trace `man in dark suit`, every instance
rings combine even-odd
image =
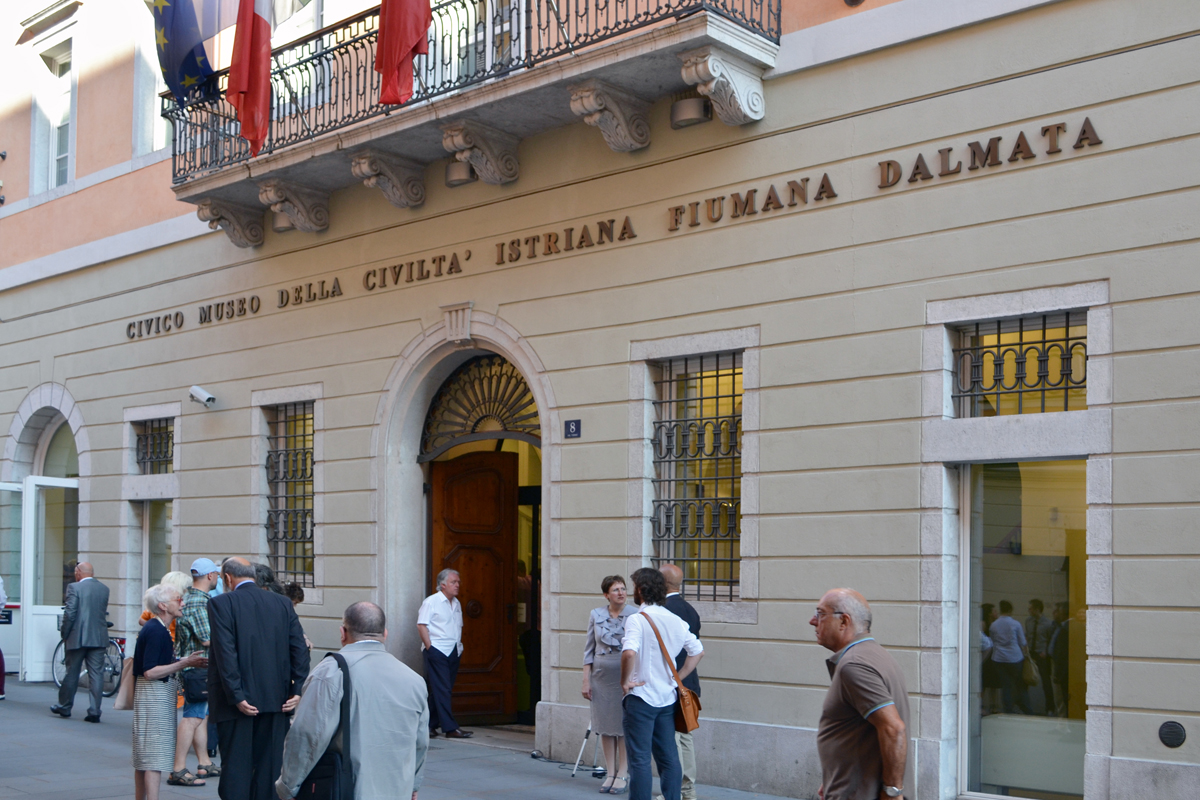
[[[1053,682],[1056,687],[1057,705],[1053,715],[1065,717],[1068,713],[1067,706],[1068,697],[1069,629],[1069,603],[1059,602],[1053,611],[1056,627],[1050,639],[1049,655],[1053,668]]]
[[[70,718],[82,665],[86,662],[89,677],[90,705],[84,721],[95,723],[100,721],[103,684],[102,672],[105,649],[108,645],[107,612],[109,588],[94,578],[93,566],[87,562],[80,562],[74,570],[75,582],[67,585],[61,633],[65,646],[66,674],[59,691],[59,703],[50,707],[52,712],[66,718]]]
[[[681,596],[681,589],[683,574],[679,567],[672,564],[665,564],[659,567],[666,584],[667,595],[664,604],[666,608],[687,623],[692,634],[698,636],[701,625],[698,611]],[[695,785],[697,774],[693,737],[692,733],[681,733],[677,731],[675,735],[683,773],[681,788],[681,800],[695,800],[696,795]],[[700,689],[698,670],[694,670],[682,680],[684,686],[692,691],[699,697]],[[676,670],[681,669],[688,653],[682,649],[676,656]]]
[[[244,558],[230,557],[223,562],[221,572],[226,592],[212,599],[208,605],[211,639],[208,685],[210,716],[216,721],[222,765],[218,794],[222,800],[275,800],[274,782],[281,772],[284,740],[288,729],[287,715],[297,706],[309,666],[309,655],[299,621],[291,602],[284,596],[257,587],[254,566]]]

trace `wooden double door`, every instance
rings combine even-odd
[[[511,722],[517,715],[517,608],[518,454],[502,452],[478,452],[431,464],[432,534],[432,583],[443,568],[457,569],[461,577],[460,601],[463,611],[463,652],[452,700],[453,712],[460,722],[471,724]]]

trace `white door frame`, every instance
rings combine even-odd
[[[18,607],[12,609],[12,625],[5,627],[3,640],[9,643],[4,648],[6,655],[6,670],[16,667],[16,671],[20,671],[22,645],[21,638],[21,603],[7,603]],[[0,491],[7,491],[22,495],[23,486],[19,483],[0,482]],[[19,592],[23,591],[23,587],[19,585],[15,588]]]
[[[40,488],[79,488],[79,480],[31,475],[24,479],[22,489],[21,561],[22,635],[22,656],[20,666],[20,679],[44,681],[51,678],[51,663],[54,645],[45,653],[44,662],[34,656],[35,650],[46,638],[46,617],[54,618],[49,625],[55,625],[61,610],[59,606],[42,606],[33,604],[38,521],[37,516],[37,504]]]

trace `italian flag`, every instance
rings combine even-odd
[[[271,39],[273,8],[272,0],[239,0],[235,38],[226,95],[226,99],[235,110],[240,124],[240,137],[249,141],[252,157],[258,154],[268,135],[270,123],[271,95]]]

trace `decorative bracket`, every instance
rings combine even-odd
[[[500,185],[516,181],[519,171],[517,152],[519,138],[473,121],[465,120],[443,125],[443,145],[447,152],[453,153],[457,160],[471,163],[480,179],[489,184]]]
[[[410,208],[422,205],[425,201],[424,168],[421,164],[407,159],[373,150],[365,150],[355,154],[352,158],[351,167],[354,177],[362,179],[366,186],[380,189],[388,201],[398,208]]]
[[[445,323],[448,341],[462,347],[474,346],[470,336],[471,316],[474,302],[466,302],[447,305],[440,307],[444,314]]]
[[[197,201],[197,215],[200,220],[207,222],[211,230],[223,229],[233,245],[244,248],[260,246],[264,240],[263,209],[225,201],[214,198],[205,198]]]
[[[650,143],[650,127],[646,114],[649,104],[619,89],[601,81],[593,79],[571,87],[570,109],[588,124],[599,128],[608,146],[616,152],[631,152],[647,147]]]
[[[296,229],[310,233],[324,230],[329,226],[328,193],[300,186],[279,180],[273,179],[259,183],[259,200],[278,213],[283,213],[289,218]]]
[[[765,103],[762,78],[763,70],[750,62],[721,48],[710,46],[682,53],[679,57],[683,61],[682,76],[685,82],[696,87],[699,93],[709,98],[717,115],[725,124],[733,126],[760,120],[765,116]]]

